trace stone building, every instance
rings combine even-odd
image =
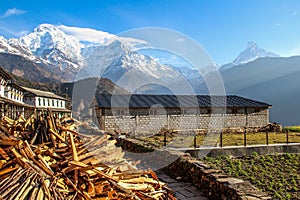
[[[246,127],[253,128],[257,128],[265,126],[269,123],[269,109],[271,105],[262,102],[233,95],[223,96],[196,95],[192,96],[186,95],[141,95],[137,94],[129,95],[120,95],[96,94],[95,117],[95,121],[99,123],[100,128],[107,131],[117,130],[123,132],[150,132],[154,133],[162,129],[169,129],[181,131],[189,131],[215,129],[240,129]]]
[[[24,97],[24,103],[28,104],[34,107],[38,111],[42,111],[47,109],[50,108],[52,112],[60,118],[64,116],[69,116],[71,115],[71,111],[66,108],[66,104],[67,100],[64,98],[51,92],[44,91],[26,87],[21,87],[23,88],[25,92]]]

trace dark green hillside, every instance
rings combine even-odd
[[[0,53],[0,66],[9,72],[25,79],[26,79],[37,82],[63,82],[66,81],[53,70],[56,68],[49,68],[49,66],[44,65],[40,64],[40,65],[25,58],[21,56],[17,55],[2,53]]]

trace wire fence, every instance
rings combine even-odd
[[[185,141],[188,141],[192,143],[188,144],[189,147],[198,148],[202,146],[213,146],[217,147],[234,146],[239,146],[260,145],[281,144],[300,143],[300,132],[291,132],[286,130],[279,132],[271,132],[268,130],[261,132],[247,132],[245,129],[243,133],[229,133],[221,131],[209,131],[206,133],[196,133],[185,135],[181,135],[180,133],[176,133],[175,136],[170,136],[169,132],[165,132],[160,136],[161,140],[156,140],[156,142],[161,142],[161,145],[164,146],[170,145],[170,143],[176,140],[180,141],[179,137],[188,138],[190,139]]]

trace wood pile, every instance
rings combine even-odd
[[[17,120],[13,120],[7,117],[2,117],[0,124],[0,199],[16,200],[35,199],[63,200],[82,199],[91,199],[104,200],[108,199],[117,200],[129,199],[142,200],[166,199],[170,200],[175,199],[166,185],[158,180],[155,173],[151,170],[146,171],[138,170],[133,163],[126,161],[123,157],[123,153],[121,148],[115,146],[115,141],[105,134],[87,135],[78,132],[76,121],[70,118],[61,120],[61,121],[54,118],[50,110],[41,115],[33,114],[27,119],[21,116]]]

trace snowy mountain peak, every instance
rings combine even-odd
[[[252,42],[248,42],[247,47],[244,51],[242,51],[239,55],[233,62],[234,65],[237,65],[253,61],[257,59],[257,58],[268,57],[278,57],[280,56],[274,53],[270,52],[269,52],[263,49],[258,47],[258,46],[255,42],[251,41]]]
[[[248,41],[247,48],[248,49],[254,50],[258,48],[256,43],[254,41],[250,41],[249,43]]]
[[[74,37],[66,34],[54,25],[48,24],[42,24],[35,28],[33,32],[27,35],[17,39],[10,39],[10,43],[18,44],[24,48],[28,48],[34,55],[39,57],[43,59],[53,65],[60,67],[61,69],[65,69],[69,67],[75,68],[79,68],[82,61],[80,52],[83,45]],[[70,62],[64,62],[68,60]]]
[[[33,30],[35,31],[33,32],[42,32],[46,31],[51,32],[58,31],[58,28],[55,26],[51,24],[41,24]]]
[[[12,47],[11,46],[7,40],[2,36],[0,36],[0,52],[9,53],[16,53],[17,51]]]
[[[251,41],[247,43],[247,45],[246,49],[241,52],[235,60],[230,63],[223,65],[220,67],[220,71],[225,71],[223,70],[229,69],[233,67],[238,65],[247,63],[255,60],[259,58],[270,57],[280,57],[280,56],[274,53],[270,52],[258,47],[258,46],[255,42]]]

